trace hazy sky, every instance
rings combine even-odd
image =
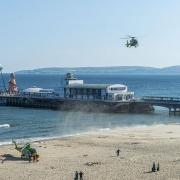
[[[151,0],[147,1],[143,0],[55,0],[14,0],[8,1],[4,0],[0,0],[0,62],[4,67],[4,72],[14,71],[24,69],[32,69],[42,67],[55,67],[98,66],[106,66],[137,65],[161,67],[180,64],[180,0]],[[139,47],[135,49],[133,48],[129,49],[124,46],[124,41],[119,38],[127,35],[139,36]]]

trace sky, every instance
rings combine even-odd
[[[92,0],[88,1],[82,0],[33,0],[29,1],[23,0],[14,0],[8,1],[4,0],[0,0],[0,64],[2,64],[4,72],[11,72],[26,69],[33,69],[47,67],[68,67],[127,66],[141,66],[162,67],[180,65],[180,25],[179,21],[180,17],[180,0],[151,0],[147,1],[141,0]],[[137,36],[139,41],[139,48],[128,48],[124,47],[125,41],[120,38],[128,35]]]

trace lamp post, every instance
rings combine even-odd
[[[4,79],[2,71],[3,69],[2,65],[0,63],[0,72],[3,83],[5,93],[7,91]]]

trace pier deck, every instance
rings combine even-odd
[[[43,97],[28,96],[14,95],[0,95],[0,100],[1,104],[3,104],[7,106],[28,107],[33,108],[44,108],[58,110],[67,110],[84,111],[93,112],[124,113],[149,113],[155,110],[154,109],[151,105],[150,105],[141,101],[132,100],[130,101],[117,101],[103,100],[99,100],[95,99],[95,100],[80,99],[64,98],[59,96]]]
[[[164,107],[169,109],[169,113],[180,114],[180,98],[178,97],[169,97],[153,96],[146,96],[142,98],[142,101],[145,103],[149,104],[153,106],[157,106]]]
[[[9,106],[27,107],[38,108],[58,109],[61,110],[80,110],[84,111],[117,112],[133,112],[142,113],[151,112],[154,110],[153,106],[158,106],[168,108],[170,115],[171,113],[176,114],[180,114],[180,98],[178,97],[172,97],[150,96],[145,96],[140,99],[136,99],[131,101],[121,101],[99,100],[76,99],[66,98],[58,96],[42,97],[29,96],[13,95],[9,95],[5,94],[7,95],[0,95],[0,103]]]

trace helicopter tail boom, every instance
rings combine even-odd
[[[126,47],[129,47],[130,45],[130,44],[127,39],[126,45],[125,43]]]

